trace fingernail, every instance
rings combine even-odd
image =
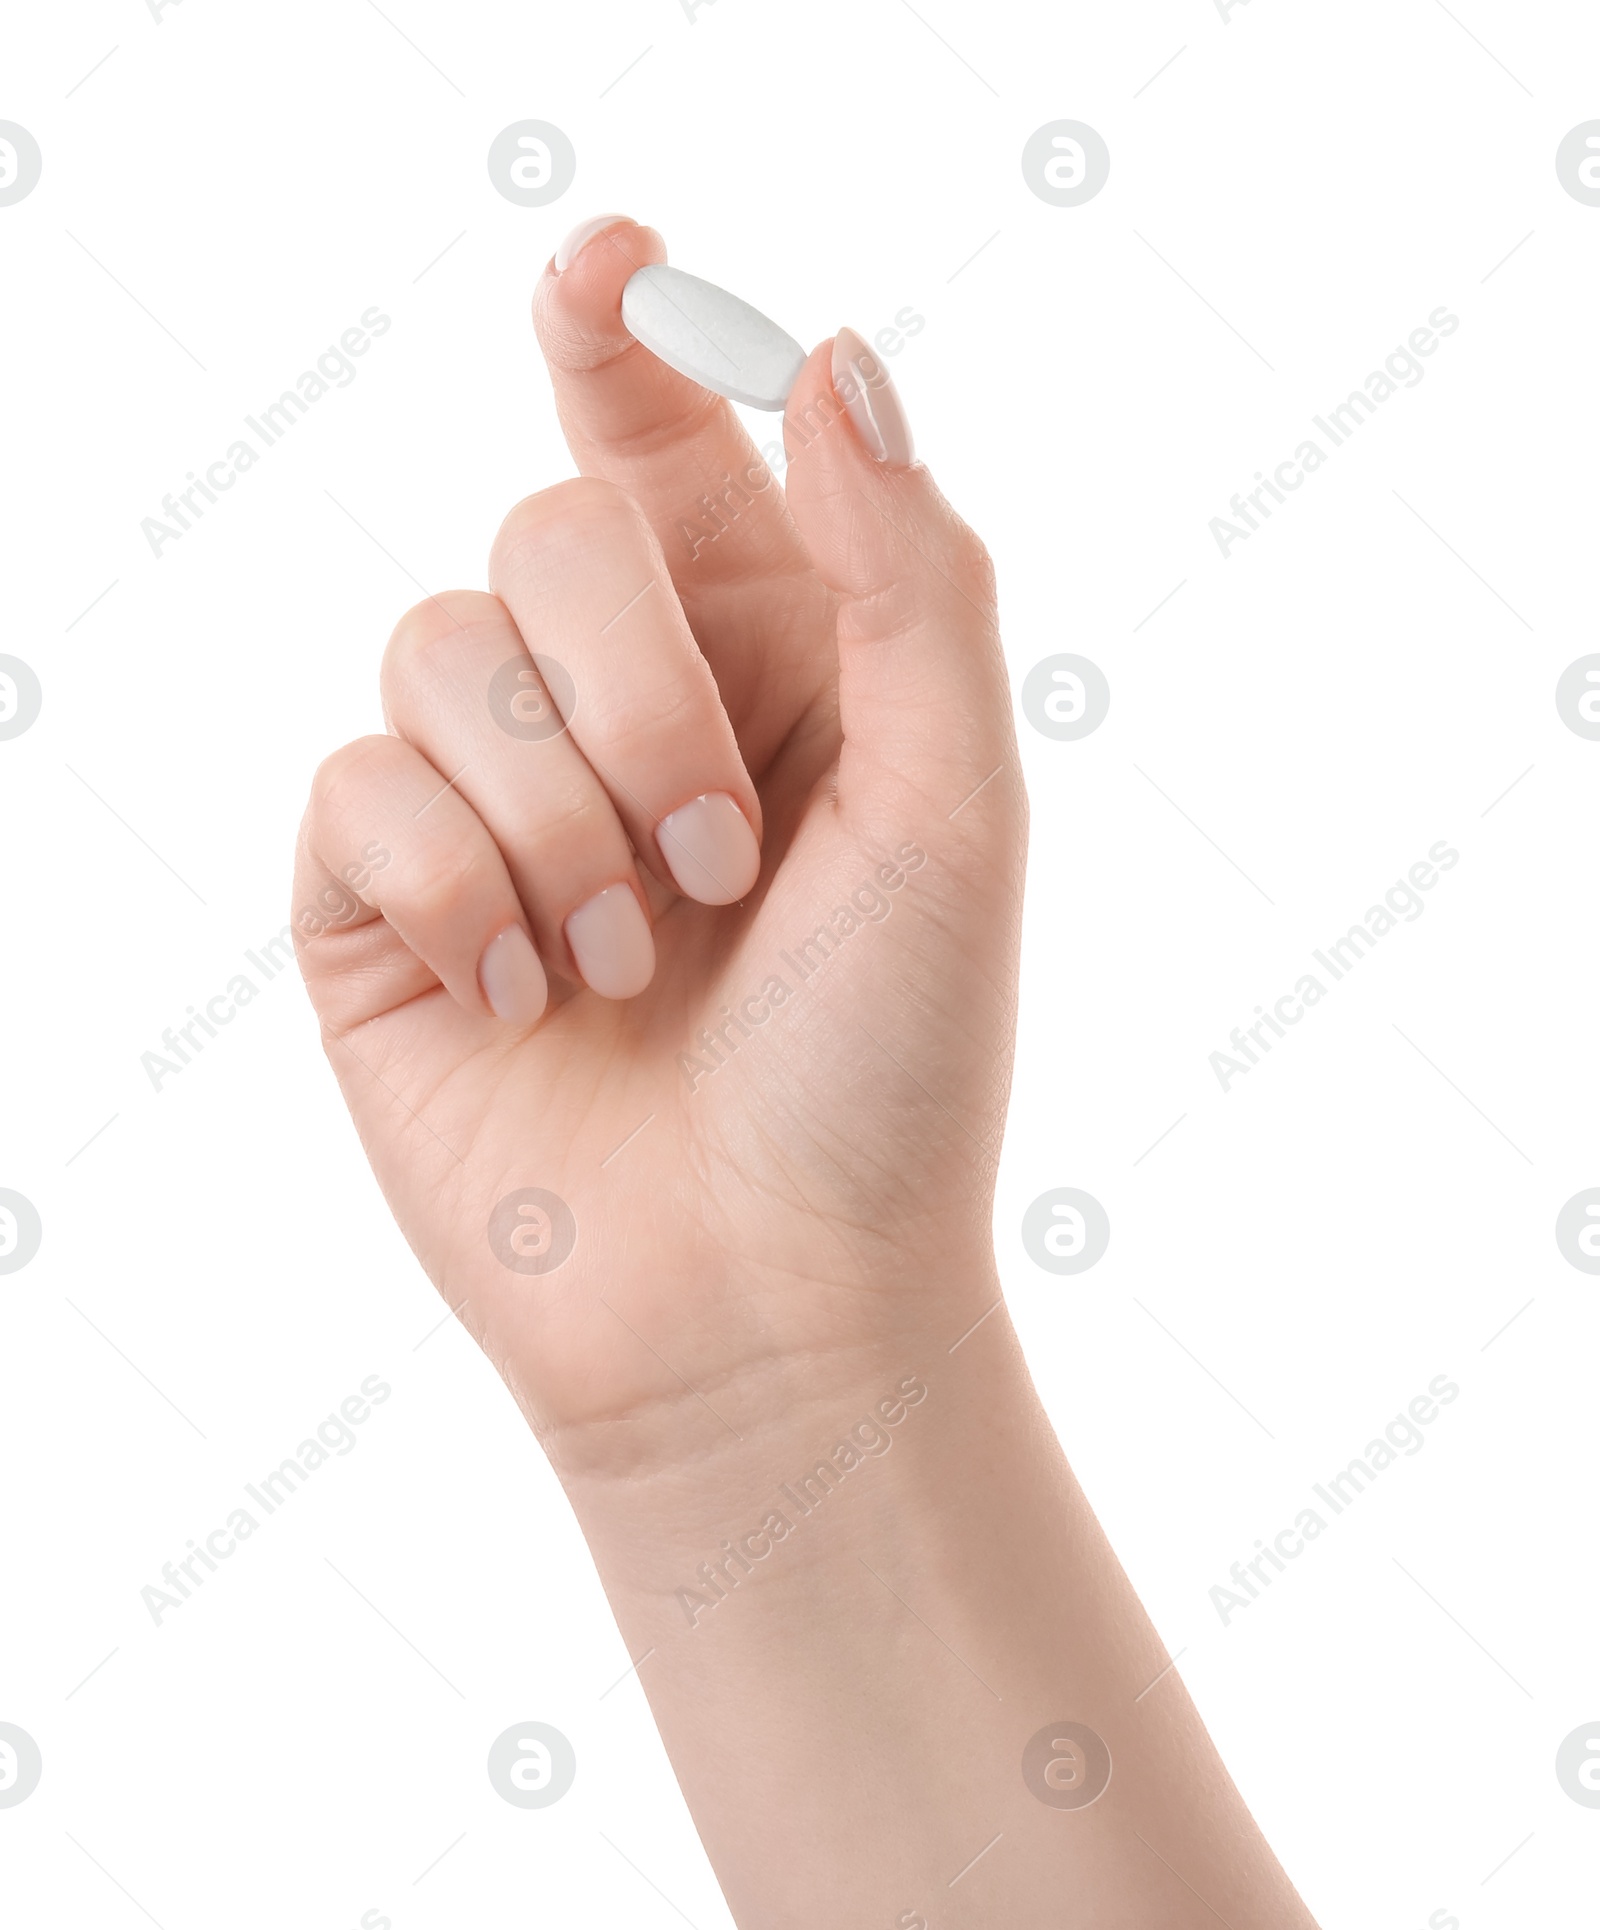
[[[760,851],[755,834],[735,799],[727,793],[697,796],[664,818],[657,829],[658,846],[682,894],[707,905],[726,905],[742,899],[756,882],[760,867]]]
[[[598,216],[581,223],[570,231],[559,244],[554,256],[554,267],[557,274],[565,271],[590,240],[613,224],[630,218],[626,216],[612,213]]]
[[[622,882],[603,889],[569,915],[564,930],[584,982],[601,997],[620,1000],[634,997],[648,985],[654,972],[655,954],[650,925],[631,887]]]
[[[866,449],[877,461],[897,466],[909,465],[914,459],[913,437],[903,405],[882,361],[855,330],[844,327],[834,339],[831,381]]]
[[[530,939],[520,926],[508,926],[485,949],[479,967],[479,983],[486,999],[496,1016],[507,1024],[530,1026],[542,1016],[547,1003],[548,987],[545,972]]]

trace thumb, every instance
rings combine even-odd
[[[792,518],[822,579],[837,595],[841,730],[840,797],[847,808],[865,792],[910,789],[929,813],[943,819],[989,779],[990,804],[1021,790],[1007,675],[998,637],[993,571],[985,546],[945,501],[926,467],[915,460],[907,414],[881,360],[855,331],[845,329],[810,355],[789,397],[783,430],[789,463],[784,486]]]

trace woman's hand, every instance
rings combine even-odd
[[[1012,1049],[1025,811],[986,554],[914,461],[900,407],[870,351],[848,332],[809,358],[788,405],[782,490],[724,405],[656,361],[621,329],[622,284],[663,252],[655,234],[617,219],[539,285],[535,316],[580,479],[524,500],[495,540],[490,593],[441,594],[401,621],[382,671],[390,734],[339,751],[317,774],[296,879],[302,962],[333,1062],[378,1177],[417,1254],[508,1380],[564,1480],[712,1863],[744,1930],[1100,1927],[1104,1930],[1314,1930],[1243,1807],[1059,1452],[1000,1307],[989,1221]]]
[[[302,965],[347,1102],[392,1210],[437,1286],[497,1363],[560,1466],[679,1455],[735,1429],[767,1377],[818,1356],[872,1358],[928,1327],[953,1339],[995,1300],[989,1241],[991,1190],[1009,1077],[1026,816],[987,554],[913,458],[902,411],[878,359],[849,332],[808,359],[783,423],[790,467],[780,487],[727,404],[665,367],[622,329],[620,291],[636,267],[666,258],[660,237],[619,217],[538,286],[535,319],[580,475],[512,508],[493,544],[490,591],[442,592],[401,618],[380,676],[389,732],[340,749],[318,770],[301,842],[294,897]]]

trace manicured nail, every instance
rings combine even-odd
[[[735,799],[724,792],[697,796],[664,818],[657,829],[657,843],[679,889],[686,896],[708,905],[727,905],[741,900],[756,882],[760,867],[760,850],[754,832]]]
[[[589,242],[606,228],[629,217],[618,214],[604,214],[581,223],[566,235],[554,253],[554,268],[557,273],[565,271]]]
[[[536,1023],[546,1009],[548,988],[545,972],[530,939],[520,926],[507,927],[486,948],[479,965],[479,981],[486,1000],[497,1017],[508,1024],[527,1026]]]
[[[632,888],[624,882],[603,889],[573,912],[566,921],[565,932],[575,960],[586,984],[601,997],[620,1000],[634,997],[648,985],[654,972],[655,955],[651,928]]]
[[[855,330],[844,327],[835,338],[831,371],[834,388],[869,454],[877,461],[897,466],[909,465],[914,459],[913,439],[904,407],[882,361]]]

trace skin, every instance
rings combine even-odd
[[[620,325],[623,282],[666,251],[653,231],[619,220],[538,285],[533,314],[578,476],[519,503],[493,543],[489,592],[445,592],[402,617],[382,662],[387,734],[339,750],[317,771],[296,862],[296,943],[331,1061],[383,1192],[422,1264],[503,1375],[570,1496],[729,1906],[741,1927],[979,1925],[1315,1930],[1254,1826],[1058,1449],[1001,1304],[990,1227],[1015,1025],[1026,812],[987,554],[919,465],[875,460],[832,389],[830,343],[810,356],[789,403],[781,488],[725,404],[654,360]],[[760,878],[738,905],[711,907],[678,894],[653,836],[660,816],[704,792],[730,793],[761,836]],[[567,915],[603,887],[633,888],[654,924],[655,974],[636,997],[604,999],[585,986],[563,933]],[[498,729],[485,702],[494,671],[524,649],[563,663],[577,692],[568,732],[532,743]],[[1110,1748],[1111,1784],[1085,1808],[1048,1804],[1023,1777],[1024,1746],[1066,1720],[1089,1726]],[[534,1186],[570,1207],[577,1244],[549,1273],[511,1271],[489,1243],[496,1203]],[[549,973],[549,1006],[534,1023],[497,1020],[477,978],[484,949],[512,924],[529,932]],[[859,890],[857,924],[807,978],[792,967],[797,948]],[[1045,1747],[1056,1784],[1072,1786],[1071,1752]],[[795,1489],[826,1459],[831,1486]],[[720,1061],[696,1036],[724,1027]],[[722,497],[721,532],[700,506]]]

